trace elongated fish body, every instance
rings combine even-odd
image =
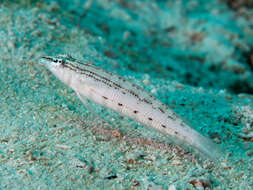
[[[176,137],[182,141],[196,148],[201,152],[213,159],[216,159],[220,157],[220,152],[219,147],[206,137],[203,136],[189,126],[174,112],[156,98],[148,93],[138,86],[117,75],[94,66],[90,64],[80,62],[68,55],[60,55],[58,56],[50,56],[42,57],[40,61],[42,63],[58,78],[67,85],[73,89],[76,93],[110,109],[134,119],[147,126],[151,127],[171,136]]]

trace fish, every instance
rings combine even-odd
[[[212,160],[216,160],[222,158],[222,153],[220,147],[207,137],[203,136],[189,125],[175,112],[150,93],[149,93],[139,86],[120,76],[114,73],[107,71],[92,64],[81,62],[69,55],[58,55],[56,56],[44,56],[40,58],[40,62],[44,65],[62,82],[74,90],[82,102],[85,103],[87,99],[117,112],[139,122],[140,123],[157,130],[175,139],[179,145],[186,144]]]

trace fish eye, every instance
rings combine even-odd
[[[60,64],[64,65],[65,64],[65,60],[64,59],[60,59],[59,62]]]
[[[53,62],[57,64],[55,65],[64,65],[65,62],[64,59],[53,59]]]

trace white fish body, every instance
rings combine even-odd
[[[156,98],[148,93],[138,86],[117,75],[94,66],[90,64],[82,63],[67,55],[60,55],[58,56],[49,56],[41,58],[40,62],[46,65],[49,70],[59,79],[79,94],[97,103],[136,120],[145,125],[156,129],[166,134],[168,134],[179,139],[196,148],[201,152],[213,159],[218,159],[221,155],[219,147],[206,137],[203,136],[189,126],[174,112]]]

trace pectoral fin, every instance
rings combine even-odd
[[[83,96],[77,91],[75,91],[78,97],[85,106],[88,107],[88,103],[87,98]]]

